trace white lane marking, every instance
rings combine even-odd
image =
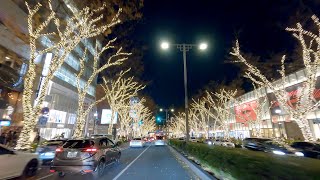
[[[131,165],[146,151],[150,146],[149,146],[141,153],[140,154],[140,155],[133,160],[128,166],[127,164],[127,167],[122,170],[114,179],[113,177],[113,180],[117,180]]]
[[[53,176],[53,174],[49,174],[49,175],[42,177],[36,180],[39,180],[47,178],[51,176]]]

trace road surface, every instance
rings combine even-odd
[[[143,148],[124,148],[122,151],[122,155],[121,160],[119,164],[114,164],[107,167],[104,174],[100,179],[125,180],[150,180],[148,179],[157,180],[168,180],[199,179],[190,169],[187,165],[180,161],[171,151],[167,146],[157,146],[149,145]],[[92,179],[92,175],[88,174],[83,175],[79,174],[66,174],[65,178],[61,178],[55,173],[49,173],[49,167],[43,166],[36,177],[32,178],[32,180],[53,180],[57,179],[72,180],[77,180]]]

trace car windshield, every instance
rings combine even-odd
[[[260,139],[256,138],[258,139],[252,139],[255,141],[260,142],[264,142],[272,140],[270,139]]]
[[[60,140],[56,140],[54,141],[46,141],[41,144],[43,146],[53,146],[60,145],[66,142],[67,141]]]
[[[163,140],[164,138],[164,136],[156,136],[156,139],[159,140]]]
[[[90,140],[68,140],[64,145],[63,143],[63,148],[72,148],[76,149],[81,148],[89,148],[94,146],[94,142]]]

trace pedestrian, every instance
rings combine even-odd
[[[14,131],[12,135],[12,147],[16,145],[18,137],[18,135],[16,131]]]
[[[0,137],[0,144],[1,144],[5,145],[6,143],[6,137],[5,133],[2,133]]]
[[[12,139],[13,135],[12,131],[9,131],[7,135],[7,139],[6,144],[8,147],[11,147],[12,143]]]
[[[65,132],[61,133],[60,138],[63,139],[64,139],[64,137],[65,133],[63,133]]]

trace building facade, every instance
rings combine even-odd
[[[3,72],[0,76],[7,78],[2,81],[0,79],[0,114],[2,119],[9,119],[12,124],[6,129],[20,129],[23,125],[23,121],[21,100],[23,83],[23,71],[29,59],[29,47],[27,37],[28,32],[27,27],[27,9],[23,0],[2,0],[0,8],[0,62],[1,68],[13,73],[6,77]],[[80,70],[80,64],[78,60],[82,55],[86,47],[88,50],[88,57],[85,66],[86,66],[84,74],[81,78],[80,85],[83,86],[92,73],[92,58],[94,42],[87,40],[80,43],[72,53],[67,58],[59,70],[54,74],[54,78],[51,80],[43,106],[42,114],[39,118],[38,127],[41,137],[45,139],[51,139],[64,133],[65,138],[71,137],[76,123],[76,114],[78,103],[78,94],[76,86],[76,78],[75,74]],[[44,75],[44,70],[50,63],[53,54],[49,53],[37,58],[39,68],[37,70],[37,84],[34,88],[35,95],[41,88],[41,79]],[[69,1],[53,1],[53,7],[55,7],[57,12],[67,18],[76,10],[75,2]],[[95,99],[96,87],[96,81],[94,81],[89,88],[85,103],[88,107]],[[94,116],[95,108],[88,116],[85,133],[93,133]],[[48,47],[51,43],[50,39],[44,38],[38,43],[44,47]],[[13,82],[7,82],[9,78]]]
[[[262,88],[245,94],[237,99],[237,103],[233,102],[230,102],[230,109],[232,116],[229,120],[230,136],[238,138],[255,137],[258,125],[262,137],[273,137],[284,138],[303,139],[303,137],[299,127],[292,117],[286,112],[279,105],[275,96],[271,90],[264,88]],[[298,102],[299,93],[303,90],[303,83],[306,79],[305,70],[303,69],[286,77],[286,83],[283,84],[287,94],[288,103],[293,105]],[[318,108],[317,110],[310,112],[307,116],[313,135],[316,139],[320,139],[320,109]],[[317,73],[318,78],[313,93],[313,97],[315,102],[320,100],[320,67]],[[274,82],[275,85],[283,82],[279,80]],[[222,131],[218,131],[215,133],[222,135]],[[258,107],[262,110],[257,111]]]

